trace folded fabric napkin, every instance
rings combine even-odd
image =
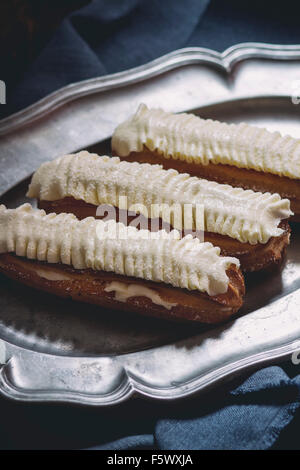
[[[5,112],[16,111],[34,102],[51,92],[70,83],[131,68],[149,61],[175,49],[184,47],[210,0],[188,0],[182,1],[166,0],[162,1],[158,0],[97,0],[65,19],[50,42],[37,59],[29,68],[18,86],[7,99],[8,105]]]
[[[137,448],[145,448],[171,450],[198,450],[227,450],[232,449],[239,450],[255,450],[268,449],[273,446],[282,431],[291,421],[300,405],[300,374],[292,379],[279,367],[273,366],[261,370],[253,374],[233,390],[226,390],[222,389],[209,395],[205,394],[197,399],[193,399],[190,403],[182,402],[175,405],[176,411],[166,413],[167,416],[159,416],[154,426],[154,435],[140,435],[127,437],[110,443],[95,447],[94,449],[119,450]]]
[[[164,402],[136,399],[108,409],[53,405],[25,404],[10,402],[0,398],[0,449],[23,448],[43,449],[47,448],[56,449],[84,448],[110,450],[159,449],[165,450],[222,449],[241,449],[300,448],[299,432],[300,418],[300,367],[289,363],[283,367],[274,366],[262,369],[245,379],[236,379],[234,383],[218,386],[209,392],[184,400],[172,402]]]
[[[262,369],[245,378],[238,378],[233,382],[219,385],[207,393],[202,393],[184,400],[169,402],[152,401],[143,399],[133,399],[116,406],[108,408],[83,407],[16,403],[0,398],[0,449],[68,449],[77,448],[110,450],[159,449],[165,450],[222,449],[268,449],[273,448],[300,449],[299,429],[300,423],[300,367],[288,363],[283,367],[273,366]]]
[[[143,64],[175,49],[190,46],[200,46],[222,51],[228,47],[239,42],[252,41],[278,43],[300,43],[300,32],[294,0],[286,0],[284,10],[281,2],[254,0],[250,2],[242,2],[238,0],[165,0],[95,0],[88,5],[73,13],[64,20],[48,44],[19,80],[19,86],[11,88],[8,83],[7,105],[0,107],[0,118],[27,106],[50,93],[69,83],[117,72]]]
[[[108,410],[44,405],[27,405],[11,403],[0,398],[0,448],[92,448],[118,450],[144,448],[157,449],[266,449],[278,444],[278,438],[289,431],[289,424],[299,408],[300,368],[291,365],[286,373],[281,367],[268,367],[255,373],[240,384],[217,388],[214,392],[173,404],[135,400]],[[188,46],[203,46],[221,51],[235,43],[246,41],[255,41],[279,43],[300,43],[300,33],[297,14],[287,16],[289,12],[294,10],[294,1],[286,0],[283,12],[282,2],[257,1],[245,2],[238,0],[163,0],[96,0],[86,7],[72,14],[64,21],[34,63],[30,65],[16,88],[9,93],[7,105],[0,107],[1,115],[7,115],[32,103],[53,91],[69,83],[123,70],[140,65],[175,49]],[[298,417],[295,421],[299,430]]]

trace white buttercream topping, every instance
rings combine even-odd
[[[209,243],[203,243],[189,235],[181,239],[178,231],[174,230],[168,234],[164,229],[156,233],[129,227],[111,220],[106,222],[90,217],[80,221],[72,214],[47,214],[42,210],[34,209],[27,203],[16,209],[7,209],[4,205],[0,206],[0,253],[12,252],[19,256],[50,263],[60,263],[72,266],[76,269],[89,269],[114,273],[168,284],[177,287],[207,292],[210,296],[227,292],[229,280],[226,271],[232,263],[239,266],[239,261],[235,258],[220,256],[220,249]]]
[[[281,235],[283,230],[277,227],[281,220],[287,218],[292,214],[289,199],[283,199],[277,194],[255,192],[213,182],[180,173],[173,169],[165,170],[159,165],[144,164],[122,161],[117,157],[110,158],[106,156],[101,157],[87,152],[81,152],[75,155],[68,155],[42,165],[34,175],[27,194],[30,197],[51,201],[71,197],[97,206],[107,204],[124,209],[124,200],[123,195],[127,197],[127,208],[151,218],[159,216],[166,222],[171,222],[175,229],[200,229],[229,236],[242,242],[257,243],[266,243],[271,237]],[[200,208],[204,210],[204,220],[201,227],[197,222]],[[170,221],[170,213],[178,214],[178,206],[183,217],[174,216]],[[190,210],[191,218],[186,217]]]
[[[144,105],[140,105],[137,113],[116,128],[112,138],[112,149],[123,158],[133,152],[141,152],[145,146],[151,151],[156,151],[166,158],[172,158],[205,165],[209,163],[224,164],[271,173],[295,179],[300,179],[300,139],[296,139],[289,136],[283,136],[278,132],[269,132],[264,128],[260,128],[243,123],[237,124],[229,124],[211,120],[206,120],[192,114],[172,114],[159,109],[149,109]]]

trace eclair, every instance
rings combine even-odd
[[[221,255],[236,257],[240,260],[242,271],[254,271],[263,269],[279,262],[289,241],[290,229],[287,220],[291,214],[289,199],[282,199],[278,194],[260,193],[233,187],[179,173],[175,169],[164,170],[162,166],[123,161],[116,157],[99,156],[85,152],[72,155],[67,155],[42,165],[33,176],[26,196],[38,199],[38,207],[49,213],[73,213],[79,220],[91,216],[99,218],[106,216],[106,211],[98,210],[107,206],[117,209],[115,220],[122,220],[120,214],[141,214],[147,222],[146,228],[153,230],[152,221],[159,219],[161,223],[160,227],[166,228],[164,224],[180,231],[181,235],[191,233],[201,239],[221,248]]]
[[[294,213],[293,221],[300,221],[300,139],[296,139],[289,136],[283,136],[278,132],[270,132],[265,129],[242,123],[237,125],[224,123],[218,121],[202,119],[192,114],[174,114],[158,109],[149,109],[144,105],[140,105],[136,114],[131,117],[116,128],[112,138],[112,152],[128,161],[137,161],[145,163],[160,164],[166,169],[173,168],[180,172],[233,186],[262,192],[279,193],[282,198],[288,198],[291,202],[291,208]]]
[[[177,230],[167,233],[164,229],[154,233],[147,230],[139,230],[114,221],[104,221],[89,217],[81,221],[72,214],[46,214],[44,210],[34,209],[27,203],[16,209],[7,209],[4,205],[0,206],[0,272],[13,279],[34,288],[49,292],[58,296],[98,305],[105,308],[135,312],[141,314],[169,319],[188,320],[209,323],[213,323],[225,320],[238,311],[243,302],[244,282],[239,266],[239,261],[235,258],[220,256],[220,249],[209,243],[204,243],[190,235],[182,238]]]

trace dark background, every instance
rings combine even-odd
[[[30,63],[36,58],[64,17],[71,12],[89,3],[91,0],[1,0],[0,5],[0,37],[1,79],[9,83],[11,90],[22,77],[22,75]]]
[[[273,1],[268,0],[116,0],[66,0],[0,0],[0,79],[5,81],[7,86],[7,105],[0,106],[0,118],[19,110],[36,101],[47,94],[71,82],[119,71],[139,65],[178,48],[192,46],[202,46],[221,51],[236,43],[249,41],[288,44],[300,44],[300,29],[299,24],[300,4],[298,0]],[[74,11],[86,6],[91,8],[79,14]]]

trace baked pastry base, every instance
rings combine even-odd
[[[253,245],[246,243],[242,243],[235,239],[224,235],[208,232],[204,232],[204,241],[210,242],[214,245],[220,247],[222,256],[231,256],[236,257],[240,260],[241,268],[244,272],[258,271],[280,263],[283,257],[285,249],[289,242],[290,234],[290,228],[287,221],[282,221],[279,226],[284,230],[283,234],[278,237],[273,237],[265,244],[260,243]],[[57,213],[72,213],[80,220],[90,216],[100,218],[96,216],[97,207],[80,200],[69,197],[55,201],[38,201],[38,207],[49,213],[53,212]],[[116,210],[117,221],[123,216],[122,212],[128,215],[126,211]],[[151,230],[151,221],[144,218],[146,224],[142,227]],[[136,214],[128,216],[128,222],[134,219]],[[158,225],[160,229],[164,227],[161,219]]]
[[[143,280],[119,275],[102,271],[94,271],[90,269],[79,270],[60,264],[51,264],[18,257],[10,253],[0,254],[0,271],[10,278],[29,286],[62,297],[97,305],[106,308],[134,312],[138,314],[173,320],[194,321],[205,323],[215,323],[224,321],[237,312],[242,305],[245,290],[243,277],[240,271],[234,264],[226,271],[229,278],[229,284],[227,293],[213,296],[197,291],[190,291],[186,289],[175,288],[166,284]],[[176,304],[169,310],[163,306],[153,303],[151,299],[142,295],[128,298],[125,302],[115,300],[115,291],[109,292],[104,290],[114,281],[124,284],[132,284],[145,287],[155,292],[165,302]]]

